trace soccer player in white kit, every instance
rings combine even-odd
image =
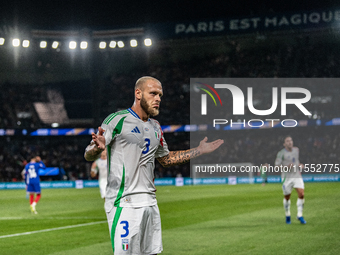
[[[122,254],[156,254],[162,252],[161,224],[160,215],[155,194],[154,173],[155,157],[164,167],[187,163],[191,159],[216,150],[224,141],[220,139],[209,143],[205,137],[196,148],[180,151],[169,151],[160,124],[149,117],[158,115],[162,94],[163,96],[162,84],[155,78],[147,76],[137,80],[134,93],[135,99],[131,108],[109,115],[98,129],[98,134],[92,133],[92,141],[85,151],[85,159],[89,161],[96,160],[102,151],[107,147],[108,161],[108,182],[105,206],[113,250],[115,255]]]
[[[304,184],[300,169],[304,169],[304,165],[300,163],[299,158],[299,150],[297,147],[293,147],[293,140],[291,136],[285,136],[283,144],[284,148],[278,152],[275,162],[275,166],[282,166],[282,185],[284,197],[283,202],[284,207],[286,216],[286,223],[291,225],[290,208],[290,199],[291,193],[293,188],[295,188],[298,194],[297,207],[297,218],[301,224],[307,224],[303,217],[304,195]]]
[[[100,158],[96,160],[92,163],[91,170],[91,177],[94,178],[95,178],[98,173],[99,190],[100,189],[101,198],[105,199],[107,182],[107,157],[106,148],[101,154]]]

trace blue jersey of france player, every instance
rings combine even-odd
[[[42,168],[42,169],[46,168],[45,164],[41,161],[42,162],[32,163],[28,163],[25,167],[25,180],[27,185],[32,184],[40,183],[39,174],[39,169]]]

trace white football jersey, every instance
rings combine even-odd
[[[283,166],[288,166],[293,163],[293,167],[290,168],[290,171],[286,172],[287,171],[282,171],[282,177],[283,179],[290,178],[301,178],[301,173],[299,167],[300,162],[299,159],[299,149],[296,147],[292,147],[292,151],[288,151],[288,150],[284,148],[278,152],[275,162],[275,165],[278,166],[282,165]]]
[[[136,113],[130,108],[110,115],[103,122],[101,127],[105,130],[104,135],[106,140],[108,163],[108,183],[106,193],[106,199],[115,199],[114,205],[122,207],[132,207],[151,206],[157,204],[155,192],[156,190],[154,183],[154,174],[155,158],[166,156],[169,152],[167,145],[164,139],[160,124],[155,119],[150,119],[146,122],[142,121]]]
[[[107,161],[106,159],[102,159],[100,158],[95,161],[96,163],[96,173],[99,172],[98,180],[100,181],[102,180],[106,180],[107,178]]]

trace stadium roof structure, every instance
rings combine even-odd
[[[122,40],[126,40],[149,39],[147,40],[179,39],[197,37],[208,37],[256,34],[298,32],[329,30],[329,29],[338,30],[340,26],[340,8],[321,8],[316,10],[300,11],[302,10],[287,12],[268,12],[260,14],[252,14],[245,16],[241,16],[236,14],[219,17],[188,19],[150,23],[140,23],[137,25],[120,25],[115,24],[107,28],[100,29],[88,27],[65,29],[44,29],[30,28],[26,26],[21,27],[17,25],[5,25],[0,27],[0,46],[11,44],[15,47],[21,47],[30,48],[32,40],[45,40],[68,41],[73,40],[78,41],[85,40],[89,44],[99,44],[92,49],[105,49],[107,45],[103,43],[99,46],[101,40]],[[130,43],[131,47],[135,47],[141,43]],[[48,47],[45,42],[41,48]],[[80,43],[73,48],[80,47]]]
[[[241,16],[258,15],[272,13],[302,11],[329,8],[333,9],[339,6],[335,1],[284,1],[284,3],[268,0],[254,1],[250,0],[232,1],[214,0],[197,2],[177,0],[169,1],[139,1],[135,0],[129,1],[92,1],[88,0],[78,1],[65,1],[61,2],[56,0],[44,1],[35,0],[33,1],[3,1],[1,5],[0,14],[0,25],[9,25],[14,27],[22,25],[30,28],[48,30],[78,30],[84,27],[88,27],[92,30],[107,29],[114,27],[137,27],[141,24],[165,22],[175,22],[189,20],[197,20]]]
[[[122,65],[122,59],[136,58],[139,53],[141,59],[146,59],[149,53],[156,52],[159,47],[167,47],[174,48],[182,46],[193,48],[198,45],[208,48],[213,45],[223,44],[224,39],[244,36],[259,39],[264,38],[268,35],[297,34],[314,32],[313,35],[322,34],[323,32],[338,31],[340,24],[340,8],[329,9],[325,8],[316,10],[279,13],[268,12],[264,14],[254,14],[246,16],[227,16],[220,18],[206,18],[184,21],[172,21],[160,23],[141,23],[137,26],[120,26],[116,24],[107,29],[94,29],[88,28],[74,29],[42,29],[14,26],[0,26],[0,51],[3,57],[2,61],[6,67],[5,71],[0,71],[0,76],[3,81],[37,83],[37,77],[44,73],[43,83],[89,78],[91,71],[89,66],[105,63],[98,58],[111,59],[111,65],[118,61]],[[194,51],[195,55],[202,49]],[[44,65],[48,67],[42,71]]]

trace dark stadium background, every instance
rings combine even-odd
[[[148,74],[162,80],[165,97],[161,105],[161,114],[157,118],[162,125],[180,125],[189,124],[189,93],[188,86],[191,77],[339,77],[340,42],[338,31],[324,29],[319,31],[288,32],[256,34],[243,34],[239,36],[205,37],[166,39],[155,41],[152,47],[134,49],[127,47],[120,51],[94,51],[82,54],[35,49],[18,53],[11,48],[0,47],[1,62],[0,67],[0,129],[27,129],[48,128],[52,126],[40,120],[33,106],[34,102],[49,102],[51,97],[63,104],[71,121],[59,127],[84,128],[96,128],[107,115],[119,109],[130,107],[133,102],[133,85],[138,77]],[[142,26],[148,23],[173,22],[280,13],[338,7],[333,1],[307,1],[276,3],[272,1],[215,1],[198,2],[168,1],[164,3],[152,1],[8,1],[2,3],[0,9],[0,27],[3,34],[9,27],[28,33],[33,29],[52,31],[80,31],[107,30]],[[58,166],[65,169],[67,180],[89,179],[90,164],[83,159],[84,149],[90,140],[90,136],[46,136],[32,137],[20,135],[0,136],[0,181],[21,181],[21,171],[25,162],[34,154],[40,154],[47,166]],[[257,132],[233,130],[224,148],[214,155],[228,162],[239,162],[250,161],[254,164],[274,161],[275,154],[282,146],[282,137],[289,131],[283,130]],[[294,137],[295,144],[301,148],[301,161],[312,163],[336,163],[340,155],[339,142],[339,127],[307,127],[290,132]],[[317,105],[314,112],[320,118],[339,118],[338,87],[325,92],[324,96],[332,96],[333,100],[325,104]],[[171,150],[189,149],[189,132],[166,133],[166,139]],[[164,169],[157,164],[155,177],[189,176],[189,165]]]
[[[82,1],[64,1],[62,2],[54,0],[48,1],[24,1],[15,0],[11,1],[2,1],[0,10],[1,16],[0,20],[2,25],[18,25],[38,29],[70,29],[72,28],[81,29],[85,27],[90,28],[111,28],[114,26],[137,25],[151,22],[182,21],[187,20],[213,18],[218,18],[228,16],[242,16],[273,13],[279,12],[302,11],[313,10],[323,8],[333,8],[339,6],[338,2],[333,0],[317,1],[309,1],[305,0],[299,1],[272,1],[268,0],[256,1],[247,0],[233,1],[228,1],[216,0],[195,2],[191,1],[182,1],[178,0],[168,1],[93,1],[86,0]]]

